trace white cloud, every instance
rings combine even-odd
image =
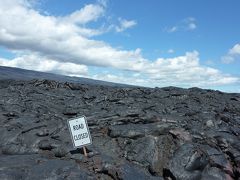
[[[205,63],[206,65],[213,66],[215,63],[211,60],[207,60]]]
[[[0,65],[3,66],[15,67],[22,68],[30,70],[33,70],[45,72],[52,72],[61,74],[66,75],[78,74],[79,75],[86,75],[88,74],[88,70],[87,66],[83,65],[66,62],[66,63],[59,62],[49,59],[44,58],[37,55],[25,55],[12,59],[6,59],[0,58]]]
[[[189,17],[185,19],[181,22],[184,29],[187,30],[192,31],[190,30],[195,30],[197,27],[196,23],[196,19],[192,17]]]
[[[168,30],[169,33],[175,32],[179,29],[178,28],[177,26],[174,26],[169,29]]]
[[[103,6],[99,4],[90,4],[88,5],[87,5],[81,9],[77,11],[73,12],[73,13],[63,18],[67,23],[74,23],[81,24],[85,24],[92,21],[96,21],[99,18],[104,15],[104,12],[105,10]]]
[[[219,85],[235,83],[239,82],[239,77],[233,77],[229,75],[221,73],[219,70],[213,68],[207,67],[200,65],[199,60],[199,54],[196,50],[192,52],[188,52],[183,56],[177,56],[179,57],[165,59],[161,58],[151,64],[144,66],[145,71],[149,76],[149,78],[155,81],[155,84],[169,84],[176,85],[177,81],[177,85],[186,86],[193,86],[206,87],[210,85],[215,85],[213,86]]]
[[[170,54],[174,53],[174,50],[173,49],[169,49],[168,52]]]
[[[128,51],[121,50],[121,51],[110,46],[105,42],[93,40],[88,38],[89,34],[96,34],[95,30],[86,29],[71,22],[62,17],[60,18],[52,16],[42,15],[35,10],[23,5],[20,1],[9,0],[9,1],[0,1],[0,43],[4,46],[13,49],[25,51],[36,52],[49,58],[59,61],[67,61],[72,63],[81,64],[101,66],[110,66],[118,68],[123,68],[130,69],[128,64],[132,64],[142,58],[138,50]],[[130,27],[132,23],[127,21],[123,23],[125,28]],[[91,18],[83,19],[82,22],[89,22],[89,20],[94,20],[91,15]],[[79,12],[86,12],[84,9]],[[4,8],[8,9],[6,12]],[[10,2],[16,2],[14,3],[8,3]],[[87,17],[82,15],[81,17]]]
[[[166,31],[170,33],[176,32],[179,31],[192,31],[196,29],[197,27],[196,23],[196,19],[192,17],[187,17],[189,18],[186,18],[182,20],[175,25],[169,28],[166,28]]]
[[[221,59],[222,63],[226,64],[230,64],[230,63],[234,62],[234,57],[233,57],[229,55],[225,55],[227,56],[223,56]]]
[[[240,55],[240,44],[236,44],[236,46],[235,44],[233,48],[229,50],[229,54],[232,55]]]
[[[200,65],[199,60],[199,54],[196,50],[192,52],[188,52],[183,56],[178,56],[178,57],[163,59],[165,58],[160,58],[153,62],[149,61],[144,61],[132,67],[133,70],[135,70],[135,73],[119,73],[115,74],[107,73],[99,73],[91,77],[92,78],[101,80],[105,80],[113,82],[124,83],[152,87],[161,86],[159,87],[168,86],[173,86],[190,87],[194,86],[206,88],[211,87],[223,85],[233,84],[240,83],[239,77],[234,77],[230,75],[221,73],[219,70],[212,68]]]
[[[120,18],[118,19],[120,24],[118,24],[120,25],[115,27],[117,33],[118,32],[122,32],[126,30],[127,29],[131,28],[136,25],[137,25],[137,22],[133,20],[128,20]]]
[[[193,30],[197,28],[196,24],[194,23],[190,23],[188,26],[189,31],[190,30]]]
[[[99,73],[92,76],[89,76],[89,78],[105,81],[119,83],[124,84],[135,85],[140,86],[151,87],[153,86],[149,86],[148,80],[138,76],[141,76],[139,75],[134,74],[130,76],[131,75],[126,75],[126,73],[114,74],[103,73]]]
[[[118,75],[112,74],[103,74],[99,73],[90,77],[124,83],[134,83],[139,85],[156,86],[174,85],[177,86],[201,86],[230,84],[239,82],[239,78],[224,74],[216,69],[202,66],[199,62],[199,54],[195,51],[186,53],[185,55],[167,59],[159,58],[154,61],[147,60],[142,56],[141,49],[129,50],[120,50],[111,46],[104,42],[91,39],[92,36],[100,34],[103,30],[87,28],[87,23],[94,21],[103,16],[106,6],[105,1],[98,1],[94,4],[87,5],[81,9],[70,14],[64,17],[58,17],[47,15],[43,15],[29,5],[26,0],[10,0],[6,1],[0,1],[0,45],[13,50],[17,50],[22,53],[12,60],[0,59],[0,64],[6,66],[20,67],[33,70],[57,72],[70,75],[86,75],[91,66],[120,69],[124,72]],[[135,26],[137,22],[120,19],[119,32]],[[194,23],[195,19],[189,18],[186,22]],[[128,75],[130,71],[133,75]]]
[[[229,50],[227,54],[228,55],[223,56],[221,59],[222,63],[227,64],[233,63],[237,58],[240,58],[240,44],[237,44],[235,45],[230,49]]]

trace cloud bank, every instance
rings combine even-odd
[[[42,14],[31,6],[28,0],[9,0],[7,1],[0,1],[0,45],[14,51],[20,52],[15,59],[0,59],[0,65],[11,66],[42,71],[55,72],[67,75],[79,75],[88,76],[92,78],[124,83],[134,83],[139,85],[154,86],[176,85],[179,86],[195,86],[206,87],[210,85],[222,85],[238,83],[240,78],[222,73],[218,69],[202,66],[199,62],[199,55],[198,51],[188,52],[185,55],[171,58],[159,58],[153,61],[143,58],[140,47],[133,50],[120,50],[103,41],[94,40],[95,36],[109,32],[114,27],[115,31],[120,33],[137,25],[136,20],[128,20],[121,18],[118,19],[119,25],[113,25],[105,29],[100,27],[95,29],[88,28],[88,23],[97,21],[104,16],[107,6],[106,1],[97,1],[96,3],[86,5],[82,8],[66,16],[60,17]],[[119,74],[109,74],[98,72],[89,74],[90,67],[112,68],[123,72]],[[196,28],[195,19],[189,18],[183,21],[184,27],[188,30],[192,30]]]

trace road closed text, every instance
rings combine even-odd
[[[86,138],[88,138],[88,133],[86,132],[84,133],[78,134],[73,136],[73,137],[75,141],[80,140]],[[84,124],[77,124],[79,125],[74,125],[73,128],[74,131],[81,130],[79,129],[84,129]]]
[[[81,133],[83,134],[74,135],[74,137],[73,137],[75,141],[80,140],[86,138],[88,138],[88,133]]]

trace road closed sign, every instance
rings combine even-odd
[[[90,134],[87,123],[86,119],[83,115],[82,117],[78,117],[73,119],[68,120],[69,130],[70,130],[73,143],[74,148],[81,147],[88,145],[90,145],[92,142]]]

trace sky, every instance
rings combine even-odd
[[[176,86],[185,88],[196,87],[219,90],[227,92],[240,92],[240,0],[234,0],[180,0],[95,0],[9,0],[0,2],[0,66],[16,67],[33,70],[56,73],[65,75],[83,77],[113,82],[152,87]]]

